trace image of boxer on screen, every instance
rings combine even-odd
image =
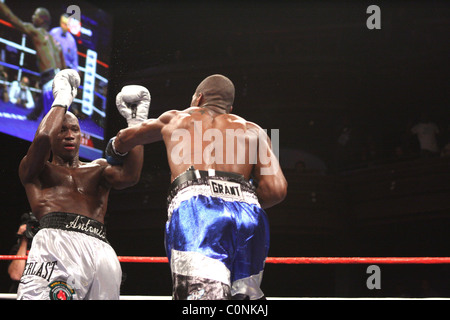
[[[31,120],[36,120],[43,111],[45,115],[50,108],[52,101],[52,94],[51,90],[52,80],[58,71],[66,68],[64,57],[61,48],[49,33],[51,18],[49,11],[45,8],[40,7],[36,9],[32,17],[32,23],[28,23],[24,22],[14,14],[6,4],[0,2],[0,17],[11,23],[17,30],[27,35],[32,41],[36,51],[37,61],[37,66],[40,73],[40,85],[42,89],[42,103],[26,117]]]

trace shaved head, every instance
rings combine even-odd
[[[76,120],[78,123],[78,118],[73,113],[69,111],[67,111],[65,115],[66,118],[72,118]]]
[[[232,106],[234,101],[235,93],[235,89],[234,85],[231,80],[222,75],[216,74],[208,77],[203,80],[198,86],[195,92],[197,95],[201,93],[205,100],[204,100],[206,104],[215,105],[223,109],[229,110]]]
[[[38,27],[42,27],[48,30],[50,26],[51,22],[51,17],[50,13],[46,8],[40,7],[36,9],[32,18],[33,20],[33,24]]]

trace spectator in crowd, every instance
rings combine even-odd
[[[417,124],[412,127],[411,131],[413,135],[416,135],[420,145],[420,155],[424,158],[437,157],[440,155],[440,151],[437,137],[439,133],[439,129],[436,123],[432,121],[430,117],[427,112],[423,112]]]
[[[3,66],[1,64],[0,67],[0,99],[5,102],[8,102],[9,100],[8,85],[8,75]]]
[[[450,158],[450,143],[448,143],[442,148],[441,153],[441,157],[445,157]]]
[[[21,222],[18,230],[16,236],[17,236],[17,240],[16,244],[12,247],[11,252],[12,255],[25,256],[30,248],[34,235],[37,231],[37,221],[35,217],[32,212],[26,212],[21,217]],[[12,293],[16,293],[19,283],[21,277],[27,260],[12,260],[8,267],[8,273],[12,282],[9,292]]]
[[[30,83],[28,77],[24,76],[20,82],[16,81],[12,82],[9,92],[9,97],[11,102],[18,105],[22,106],[28,109],[33,109],[35,106],[34,102],[33,97],[29,88]]]

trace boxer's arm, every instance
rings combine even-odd
[[[130,187],[138,183],[139,181],[143,165],[144,147],[145,146],[139,145],[130,150],[124,159],[122,165],[111,165],[107,164],[107,166],[104,171],[104,176],[108,184],[112,186],[112,188],[117,189],[122,189]]]
[[[22,160],[19,166],[19,176],[23,184],[33,181],[41,172],[44,168],[46,163],[50,156],[51,148],[51,137],[57,135],[61,129],[65,114],[76,95],[80,80],[78,73],[73,70],[61,70],[55,77],[53,81],[53,91],[54,101],[50,110],[44,117],[39,125],[35,135],[26,156]]]
[[[258,132],[258,151],[257,162],[253,169],[253,174],[258,182],[258,186],[256,192],[260,203],[263,208],[269,208],[281,202],[285,199],[287,192],[287,182],[281,169],[279,162],[272,149],[270,139],[264,131],[256,125],[252,125],[252,129]]]
[[[60,69],[62,70],[67,68],[67,66],[65,60],[64,53],[60,44],[52,37],[53,38],[53,42],[56,49],[58,53],[61,63]]]
[[[27,34],[31,34],[32,32],[36,32],[36,28],[30,23],[25,23],[18,18],[10,9],[6,4],[0,2],[0,16],[9,22],[17,29],[21,32]]]
[[[51,136],[56,135],[61,129],[65,113],[65,108],[52,108],[45,116],[38,127],[37,131],[25,157],[22,160],[19,167],[19,176],[23,184],[24,183],[29,182],[39,175],[43,169],[50,156],[51,148]]]
[[[151,143],[162,140],[162,136],[161,132],[165,125],[169,123],[177,113],[177,111],[167,111],[159,117],[155,119],[149,119],[141,123],[140,125],[120,130],[117,135],[114,144],[115,150],[120,153],[125,153],[133,148],[138,145],[142,145]]]
[[[8,267],[8,273],[12,281],[19,281],[21,278],[24,268],[25,268],[26,260],[13,260]],[[23,256],[27,255],[28,240],[24,235],[24,233],[26,229],[26,224],[24,224],[19,227],[19,229],[16,235],[20,236],[20,240],[19,249],[14,254],[18,256]]]

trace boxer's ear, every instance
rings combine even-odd
[[[200,92],[197,99],[198,103],[198,106],[200,106],[205,103],[205,99],[203,94],[201,93]]]
[[[202,93],[198,93],[197,95],[194,95],[193,100],[191,106],[201,106],[201,105],[204,101],[204,97]]]

